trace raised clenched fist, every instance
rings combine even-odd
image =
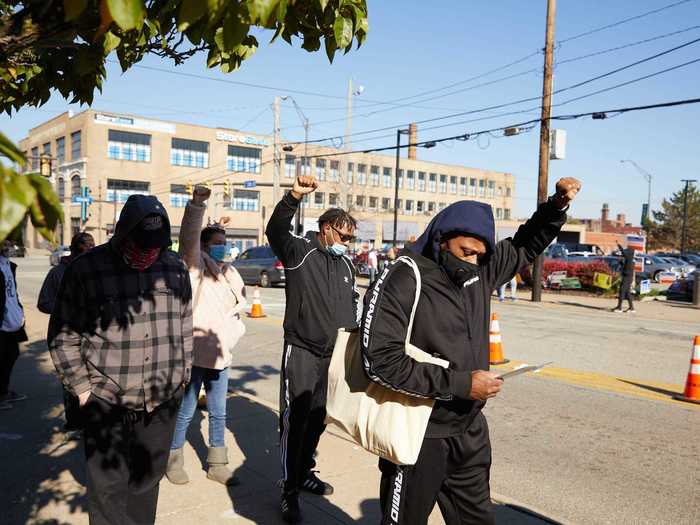
[[[193,190],[192,200],[194,204],[202,205],[206,200],[208,200],[211,195],[211,190],[205,186],[201,185],[196,185]]]
[[[582,187],[581,182],[575,178],[569,177],[561,178],[556,184],[556,192],[553,199],[556,206],[561,209],[569,205],[571,201],[573,201],[575,197]]]
[[[224,216],[219,219],[218,223],[220,226],[225,228],[231,221],[231,218],[228,216]]]
[[[295,181],[293,187],[291,191],[292,195],[297,199],[301,199],[303,195],[311,193],[318,188],[318,182],[315,177],[311,176],[298,176]]]

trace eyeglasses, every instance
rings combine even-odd
[[[348,234],[345,234],[340,231],[336,228],[334,226],[330,225],[331,228],[338,234],[341,241],[344,242],[353,242],[356,240],[356,236]]]

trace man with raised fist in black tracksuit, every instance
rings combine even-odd
[[[405,340],[416,289],[416,280],[411,266],[399,258],[385,269],[365,297],[365,312],[361,327],[361,345],[366,371],[370,379],[400,392],[436,400],[417,462],[410,466],[399,466],[380,458],[379,467],[382,474],[380,492],[383,525],[425,525],[436,501],[447,525],[493,524],[489,483],[491,451],[487,422],[481,411],[487,399],[496,396],[503,384],[497,372],[489,372],[489,343],[490,297],[494,289],[509,281],[523,266],[533,261],[556,237],[566,220],[565,210],[582,185],[575,179],[561,179],[556,186],[556,191],[512,237],[496,244],[493,214],[489,205],[473,201],[461,201],[451,205],[435,216],[424,233],[403,255],[416,262],[422,282],[410,343],[427,352],[449,362],[449,368],[415,361],[404,352]]]
[[[334,488],[319,479],[314,472],[314,453],[324,428],[328,370],[338,328],[355,329],[358,325],[358,299],[353,262],[345,255],[348,245],[355,239],[356,220],[341,208],[331,208],[319,217],[319,232],[310,232],[303,238],[291,233],[291,222],[302,198],[319,187],[316,178],[302,175],[296,179],[292,189],[277,205],[267,225],[266,233],[273,251],[284,265],[286,281],[286,306],[284,322],[285,341],[283,351],[280,391],[280,448],[282,468],[282,517],[286,522],[296,523],[302,520],[298,499],[299,489],[322,495],[330,495]]]

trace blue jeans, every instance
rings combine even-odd
[[[516,293],[517,289],[517,280],[515,276],[514,276],[509,283],[503,284],[499,289],[499,300],[504,302],[506,294],[506,286],[510,283],[511,291],[511,299],[515,300],[517,297]]]
[[[217,370],[193,366],[190,383],[187,385],[177,418],[171,449],[182,448],[185,442],[187,429],[193,417],[202,383],[205,387],[209,426],[209,447],[225,447],[224,437],[226,421],[226,400],[228,388],[228,368]]]

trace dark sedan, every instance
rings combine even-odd
[[[259,246],[247,250],[239,255],[235,260],[231,262],[231,266],[236,268],[246,284],[257,285],[264,287],[268,287],[278,284],[284,284],[285,280],[285,275],[284,266],[275,255],[269,246]]]

